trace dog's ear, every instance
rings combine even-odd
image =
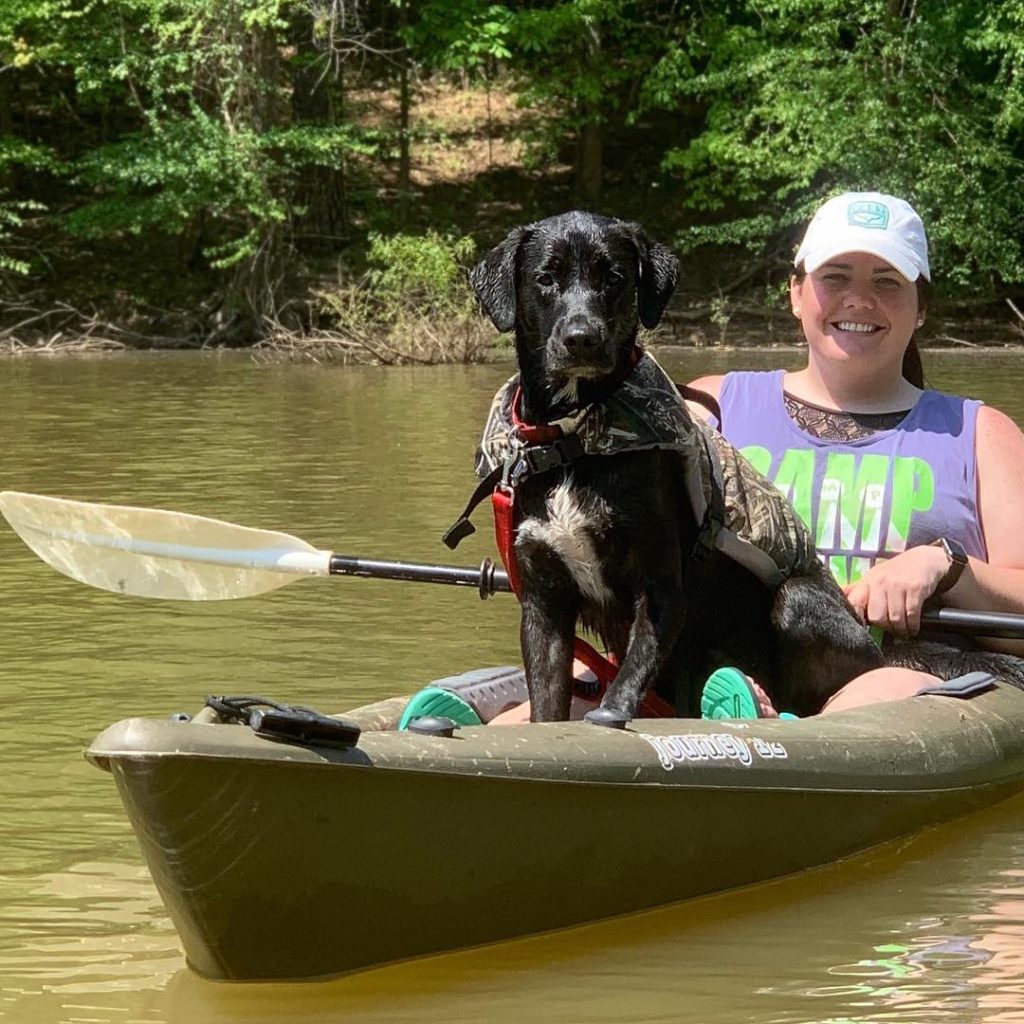
[[[470,271],[470,282],[484,310],[500,332],[508,332],[514,328],[516,316],[516,261],[519,248],[531,231],[531,226],[523,226],[512,230],[501,243],[489,251]]]
[[[644,327],[651,329],[659,323],[666,306],[677,284],[679,273],[679,260],[665,245],[651,241],[642,228],[636,224],[627,224],[627,230],[637,252],[638,264],[637,305],[639,317]]]

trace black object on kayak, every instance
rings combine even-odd
[[[324,715],[310,708],[279,703],[260,696],[220,697],[210,695],[205,702],[223,718],[249,725],[257,735],[274,740],[312,746],[352,747],[356,744],[361,732],[360,727],[353,722]]]

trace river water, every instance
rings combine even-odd
[[[1024,799],[797,878],[588,927],[374,970],[315,985],[212,984],[191,974],[139,854],[110,778],[85,763],[81,751],[104,726],[126,716],[198,710],[208,693],[256,692],[333,711],[414,688],[422,682],[470,667],[517,661],[517,612],[509,597],[481,603],[472,590],[351,579],[299,580],[271,594],[240,601],[187,604],[122,598],[69,581],[43,565],[3,523],[0,529],[0,751],[0,1019],[25,1024],[48,1022],[431,1022],[435,1021],[652,1022],[828,1024],[1024,1022]],[[492,552],[486,512],[454,560],[438,539],[472,490],[472,450],[493,392],[509,366],[379,369],[267,364],[211,353],[59,359],[27,358],[0,363],[0,488],[188,511],[295,534],[320,547],[362,556],[473,564]],[[930,355],[931,383],[984,398],[1024,422],[1020,354]],[[796,365],[796,352],[664,352],[661,360],[680,380],[736,366]]]

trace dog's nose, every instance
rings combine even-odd
[[[580,327],[575,327],[566,332],[563,340],[566,349],[569,354],[576,357],[588,355],[600,341],[596,332]]]

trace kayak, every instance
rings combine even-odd
[[[284,706],[215,702],[190,718],[131,718],[113,725],[93,740],[86,757],[112,774],[142,851],[194,971],[213,980],[310,979],[596,920],[757,883],[826,863],[999,802],[1024,789],[1024,692],[998,682],[972,695],[940,692],[804,720],[635,719],[620,729],[579,722],[499,726],[470,725],[433,715],[396,729],[410,698],[400,696],[330,717]],[[526,695],[521,670],[507,667],[478,670],[431,684],[459,695],[485,720]]]

